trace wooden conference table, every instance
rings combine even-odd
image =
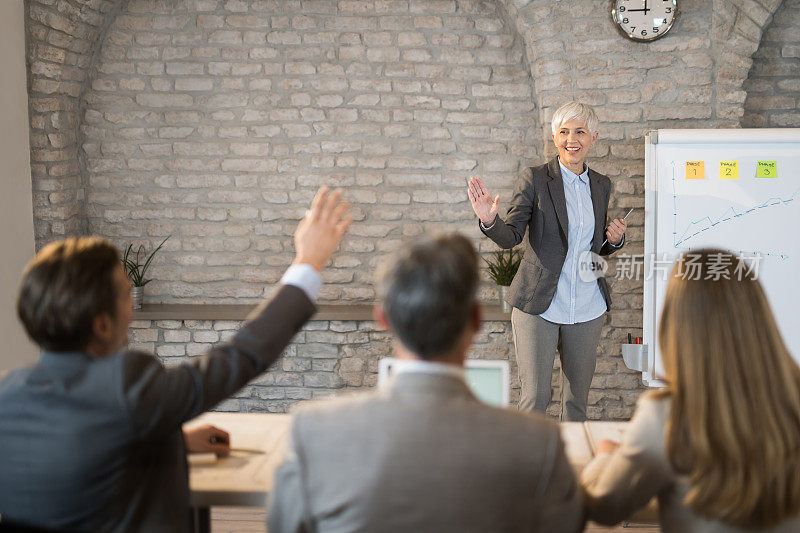
[[[231,436],[231,454],[226,457],[215,458],[212,454],[189,454],[191,500],[195,514],[196,531],[206,532],[210,530],[210,517],[209,510],[211,506],[237,506],[266,507],[268,495],[272,487],[273,473],[283,460],[288,440],[290,415],[282,414],[238,413],[213,413],[206,413],[186,424],[187,427],[208,423],[228,431]],[[565,422],[560,425],[566,453],[571,464],[578,473],[592,459],[595,443],[604,438],[620,441],[627,422],[599,422]]]

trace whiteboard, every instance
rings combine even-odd
[[[658,130],[647,133],[645,145],[645,216],[643,338],[648,347],[647,365],[643,373],[643,382],[650,386],[660,386],[664,371],[658,347],[657,328],[664,299],[668,275],[675,260],[684,251],[708,247],[717,247],[741,254],[751,264],[764,288],[784,339],[794,358],[800,362],[800,206],[800,129],[740,129]]]

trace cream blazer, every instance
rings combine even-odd
[[[612,454],[598,455],[582,472],[580,481],[584,488],[587,518],[606,525],[616,524],[647,504],[652,497],[657,497],[662,531],[680,533],[710,533],[753,532],[701,517],[683,503],[689,487],[687,477],[676,473],[669,462],[665,449],[665,430],[670,408],[669,398],[657,399],[646,393],[640,399],[621,446]],[[765,530],[774,533],[800,532],[800,516],[771,529]]]

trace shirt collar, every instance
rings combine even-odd
[[[452,376],[464,381],[464,371],[463,367],[454,365],[415,359],[398,359],[393,363],[392,374],[411,373],[411,372],[446,375]]]
[[[584,170],[580,175],[576,174],[570,170],[562,164],[559,157],[559,164],[562,175],[562,178],[566,180],[570,185],[574,183],[575,179],[580,179],[581,182],[585,184],[588,183],[588,167],[584,162]]]
[[[46,367],[57,368],[70,368],[83,367],[100,359],[94,355],[81,351],[73,351],[55,352],[47,350],[42,350],[36,365],[42,365]]]

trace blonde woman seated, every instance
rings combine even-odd
[[[714,249],[687,253],[679,259],[669,283],[659,329],[660,346],[669,385],[662,391],[643,395],[621,446],[604,440],[599,447],[600,454],[584,470],[581,481],[585,489],[588,518],[607,525],[618,523],[657,495],[662,529],[668,532],[800,531],[800,371],[784,344],[761,286],[746,266],[732,254]]]

